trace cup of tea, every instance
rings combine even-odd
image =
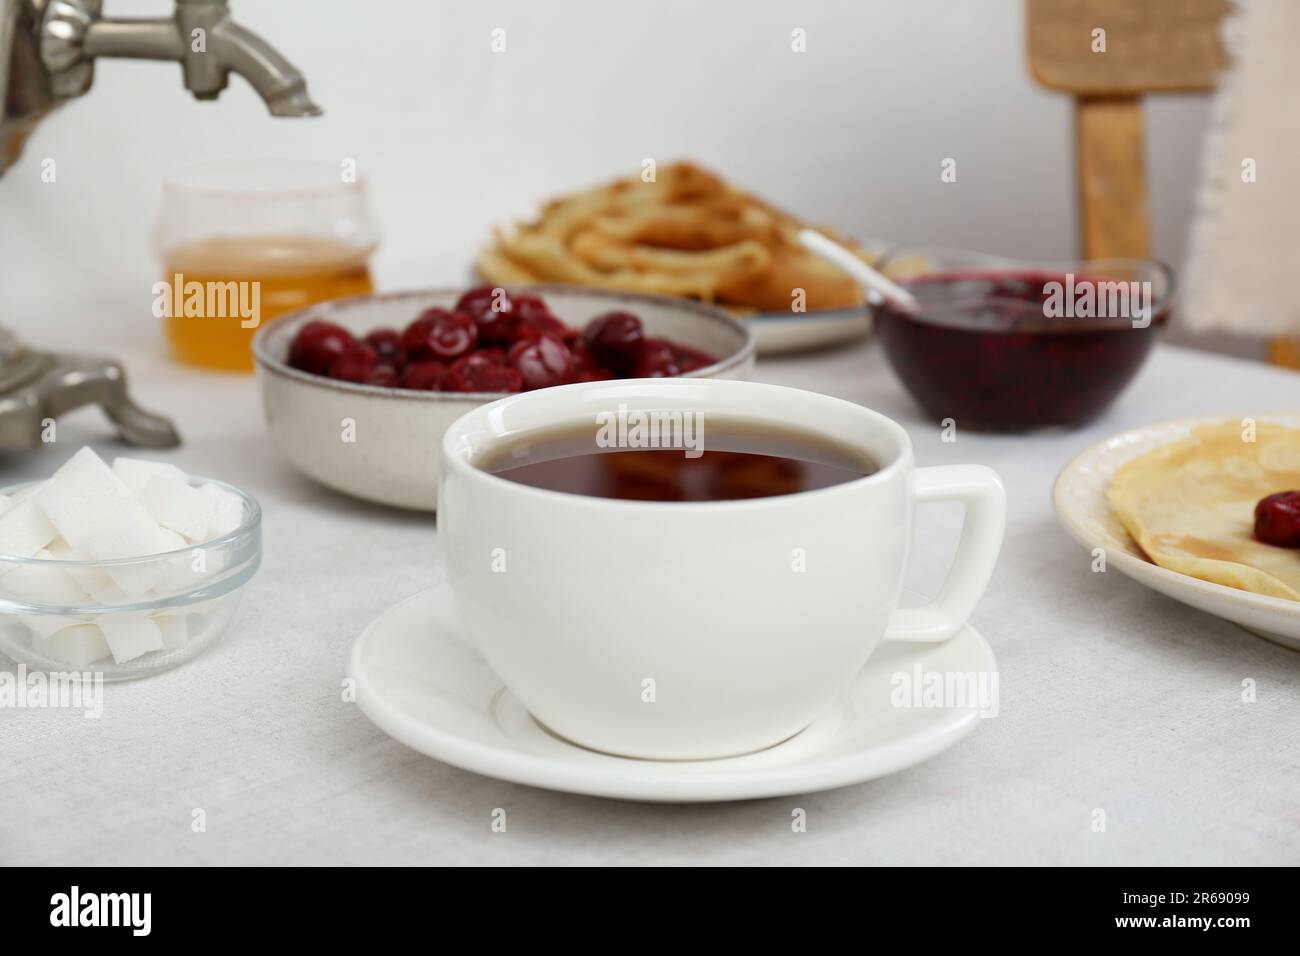
[[[467,631],[512,693],[548,730],[585,748],[649,759],[707,759],[739,755],[772,746],[802,731],[851,681],[881,640],[943,642],[961,629],[986,587],[1001,546],[1006,500],[998,475],[980,464],[916,468],[909,436],[898,423],[859,405],[799,389],[731,380],[641,379],[578,384],[521,393],[472,410],[445,431],[437,521],[449,579]],[[916,503],[961,500],[967,513],[949,577],[935,602],[901,610],[898,601],[913,535]]]

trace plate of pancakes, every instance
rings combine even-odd
[[[683,161],[643,168],[640,173],[545,202],[534,219],[496,230],[492,239],[476,256],[475,269],[481,279],[502,286],[559,283],[687,298],[720,306],[751,324],[759,351],[766,354],[819,348],[856,340],[871,332],[871,312],[861,287],[840,269],[801,246],[796,237],[808,224],[694,163]],[[886,244],[849,241],[828,228],[814,227],[872,264],[884,255]],[[909,271],[911,264],[895,260],[889,269]]]
[[[1093,558],[1167,596],[1236,623],[1270,640],[1300,651],[1300,548],[1267,543],[1258,536],[1256,507],[1265,497],[1300,489],[1300,414],[1260,414],[1191,419],[1142,427],[1109,438],[1078,455],[1058,474],[1053,493],[1054,508],[1066,532],[1092,550]]]

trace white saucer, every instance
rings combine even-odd
[[[462,628],[448,585],[442,584],[395,605],[372,623],[354,644],[350,665],[360,708],[378,727],[409,747],[454,766],[517,783],[582,794],[647,801],[696,802],[747,799],[810,792],[862,782],[912,766],[950,747],[974,728],[980,717],[978,703],[960,707],[891,707],[892,678],[897,672],[922,673],[993,674],[996,666],[992,650],[982,636],[969,626],[944,645],[882,644],[849,689],[809,727],[791,739],[761,752],[723,760],[662,762],[631,759],[592,752],[554,736],[534,721],[488,666]]]
[[[1196,427],[1209,423],[1252,417],[1261,422],[1272,422],[1300,428],[1300,415],[1257,414],[1181,420],[1143,427],[1116,435],[1082,452],[1062,469],[1053,488],[1053,502],[1059,521],[1069,534],[1089,549],[1103,548],[1108,566],[1164,595],[1237,624],[1266,639],[1300,651],[1300,602],[1258,594],[1195,578],[1151,563],[1133,540],[1109,505],[1108,491],[1115,472],[1127,462],[1159,446],[1187,437]]]

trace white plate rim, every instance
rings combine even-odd
[[[874,312],[867,303],[853,308],[820,310],[798,313],[771,312],[751,314],[740,319],[752,326],[758,353],[766,356],[785,355],[846,346],[869,337],[875,331]]]
[[[711,773],[695,771],[680,776],[662,773],[642,774],[629,771],[637,762],[611,756],[609,767],[560,764],[536,755],[470,743],[457,735],[410,718],[386,700],[369,679],[362,661],[367,645],[386,619],[446,584],[426,589],[393,605],[372,621],[355,641],[350,654],[348,674],[356,683],[356,703],[367,718],[392,738],[418,752],[458,768],[513,783],[590,796],[663,803],[697,803],[755,799],[814,792],[865,782],[921,763],[956,744],[973,730],[982,718],[976,709],[945,708],[942,719],[915,739],[908,738],[822,762],[813,757],[807,762],[765,769]],[[986,670],[996,672],[996,657],[984,636],[968,623],[964,629],[975,639]]]

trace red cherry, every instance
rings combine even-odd
[[[409,361],[421,360],[429,357],[424,352],[424,347],[429,333],[437,319],[441,316],[450,314],[447,310],[440,308],[433,308],[423,311],[419,316],[406,326],[400,337],[400,346]]]
[[[345,328],[319,320],[306,323],[297,332],[291,344],[288,361],[291,366],[317,375],[327,375],[332,364],[347,352],[357,341]]]
[[[395,365],[401,364],[402,358],[401,335],[397,330],[389,328],[381,328],[373,330],[366,334],[363,341],[374,348],[380,359],[391,362]]]
[[[575,381],[580,382],[589,382],[609,380],[616,378],[613,372],[606,369],[580,369],[575,376]]]
[[[457,382],[462,381],[469,387],[460,390],[478,392],[521,391],[523,382],[521,374],[517,369],[505,365],[503,359],[495,355],[481,351],[459,359],[450,370],[458,376]]]
[[[639,318],[627,312],[615,311],[596,317],[589,322],[582,335],[583,343],[602,363],[613,369],[626,372],[632,371],[640,358],[645,340],[642,324]]]
[[[505,362],[512,367],[516,366],[518,357],[530,346],[543,338],[549,339],[563,346],[563,342],[552,334],[546,333],[540,333],[534,337],[522,338],[511,344],[505,355]],[[575,367],[578,365],[574,360]]]
[[[366,380],[366,384],[388,387],[397,387],[400,379],[399,371],[396,366],[382,360],[375,364]]]
[[[510,353],[512,363],[522,376],[522,388],[527,390],[563,384],[571,380],[574,372],[573,358],[565,345],[557,339],[549,336],[543,336],[535,341],[517,343]]]
[[[580,339],[576,341],[566,343],[574,360],[575,367],[579,369],[593,369],[599,367],[601,363],[591,353]]]
[[[683,373],[696,370],[716,363],[717,359],[706,353],[683,345],[674,345],[678,365]]]
[[[517,321],[512,299],[504,289],[497,287],[481,286],[470,290],[461,296],[456,305],[456,311],[470,315],[477,325],[479,340],[485,342],[506,342]]]
[[[509,313],[490,311],[473,320],[477,323],[479,340],[483,342],[507,342],[516,324],[516,318]]]
[[[513,367],[516,365],[518,357],[529,345],[533,344],[533,340],[520,340],[511,345],[507,351],[506,356],[506,363]]]
[[[1300,548],[1300,491],[1286,491],[1273,494],[1264,498],[1256,505],[1254,533],[1257,539],[1264,543],[1281,547]]]
[[[563,341],[565,334],[570,330],[562,322],[548,314],[536,314],[527,319],[521,319],[510,334],[510,342],[514,343],[522,340],[535,341],[545,336],[551,336],[558,340]]]
[[[453,360],[472,351],[477,343],[477,327],[473,319],[464,313],[441,310],[431,310],[414,322],[403,336],[403,343],[410,357],[420,359]],[[432,320],[418,326],[425,319]]]
[[[432,329],[429,344],[435,355],[442,359],[453,359],[470,353],[478,345],[478,328],[473,318],[463,313],[456,312],[437,321]]]
[[[408,389],[421,390],[437,390],[447,370],[443,362],[427,360],[409,363],[402,371],[399,380],[399,387]]]
[[[672,347],[665,340],[655,339],[646,339],[639,359],[635,368],[635,377],[670,377],[680,375],[682,371]]]
[[[438,385],[438,390],[445,392],[471,392],[475,391],[472,384],[462,371],[448,368]]]
[[[523,294],[518,294],[513,297],[512,301],[514,314],[519,321],[530,321],[535,318],[540,317],[554,318],[545,302],[538,296]]]
[[[512,312],[512,299],[503,288],[487,285],[482,285],[470,289],[461,295],[455,304],[454,310],[466,313],[476,318],[483,312],[490,311]]]
[[[328,373],[330,378],[358,383],[367,381],[377,360],[377,354],[374,348],[364,343],[354,343],[350,349],[332,363]]]

